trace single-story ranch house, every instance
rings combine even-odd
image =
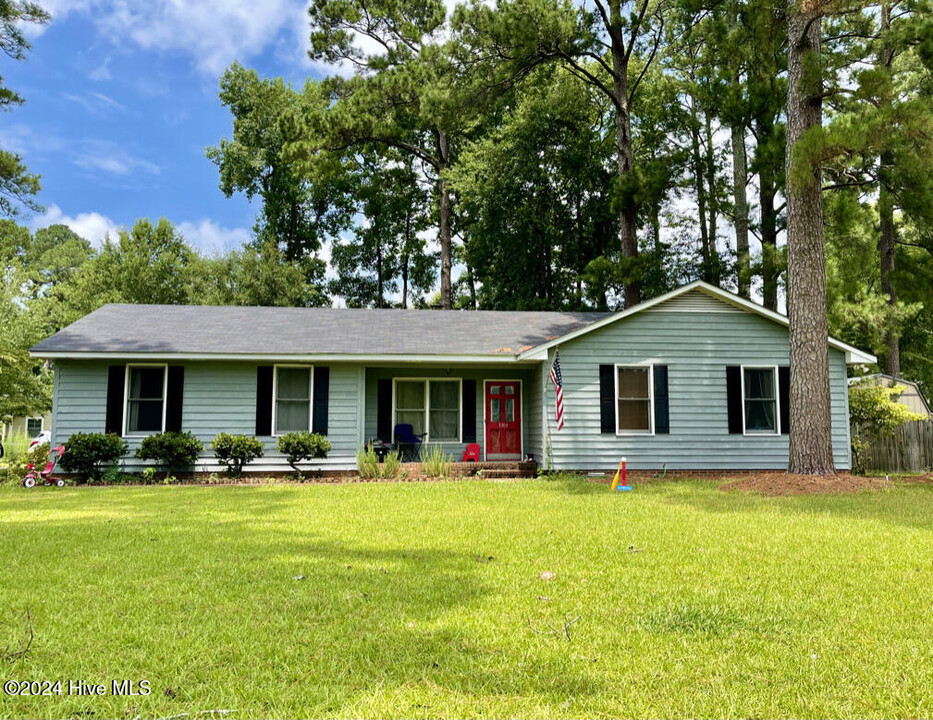
[[[327,435],[332,445],[331,455],[316,468],[353,469],[359,446],[377,437],[391,444],[398,425],[409,425],[428,447],[437,446],[459,458],[468,443],[479,443],[483,460],[517,460],[528,457],[557,469],[614,469],[623,455],[632,469],[784,469],[788,459],[788,318],[708,284],[697,282],[619,313],[378,310],[230,307],[107,305],[32,348],[34,356],[54,361],[53,443],[62,443],[75,432],[116,432],[129,440],[128,470],[139,466],[131,456],[143,436],[170,430],[192,431],[206,446],[218,432],[255,435],[265,442],[266,456],[247,469],[268,472],[288,467],[275,449],[275,437],[288,431],[309,430]],[[875,363],[875,357],[829,338],[834,455],[837,468],[851,467],[846,365]],[[562,375],[564,428],[558,431],[555,419],[556,394],[548,374],[558,350]],[[217,469],[208,449],[198,470]]]

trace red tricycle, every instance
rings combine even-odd
[[[44,469],[39,471],[35,470],[34,464],[30,463],[26,466],[28,471],[26,477],[22,480],[22,485],[27,488],[35,487],[41,481],[43,485],[63,487],[66,482],[61,478],[52,477],[56,464],[65,452],[65,446],[61,445],[52,449],[49,455],[49,459]]]

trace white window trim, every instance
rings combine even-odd
[[[40,434],[45,430],[44,425],[44,417],[27,417],[26,422],[25,429],[28,435],[28,425],[30,421],[38,420],[40,424],[40,428],[39,433]]]
[[[616,436],[655,436],[655,415],[654,382],[653,375],[654,363],[620,363],[614,365],[614,409]],[[619,369],[643,369],[648,368],[648,380],[649,422],[650,430],[619,430],[619,400],[618,373]]]
[[[523,380],[519,379],[494,379],[490,380],[484,380],[482,404],[483,428],[483,440],[482,444],[484,461],[487,460],[488,450],[488,442],[487,427],[488,421],[486,417],[488,385],[500,383],[518,383],[519,389],[519,401],[517,406],[520,413],[521,419],[519,424],[520,436],[520,449],[518,454],[520,461],[524,456],[524,434],[525,414],[523,410],[524,391],[523,390]],[[547,402],[543,403],[545,414],[547,411]]]
[[[779,374],[777,365],[740,365],[741,381],[741,395],[743,436],[759,436],[772,437],[781,435],[780,388]],[[757,369],[770,369],[773,373],[775,416],[775,431],[748,431],[746,424],[746,414],[745,410],[746,402],[744,375],[746,369],[754,370]]]
[[[314,366],[305,364],[275,364],[273,368],[272,407],[272,437],[279,437],[291,431],[279,433],[277,427],[277,395],[278,373],[279,368],[292,368],[305,369],[309,370],[309,391],[308,432],[313,432],[314,382]]]
[[[147,437],[154,434],[161,434],[165,432],[167,413],[167,394],[168,364],[152,363],[132,363],[125,366],[125,382],[123,408],[123,437],[132,438],[140,438]],[[128,406],[129,398],[129,389],[131,373],[132,368],[147,368],[160,367],[163,369],[163,380],[162,401],[163,407],[161,428],[158,433],[150,432],[136,432],[130,433],[128,428],[129,418]]]
[[[393,377],[392,407],[392,431],[394,444],[394,430],[397,423],[397,383],[402,382],[423,382],[425,386],[425,436],[423,444],[462,444],[463,403],[462,386],[463,378],[429,377]],[[458,383],[458,430],[456,438],[433,440],[430,436],[430,382]]]

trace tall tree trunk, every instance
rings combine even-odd
[[[411,214],[410,209],[406,211],[406,222],[403,254],[401,271],[402,275],[402,288],[401,309],[407,309],[408,305],[410,255],[411,244]]]
[[[716,165],[710,113],[704,113],[706,148],[706,172],[708,211],[708,230],[707,235],[708,249],[707,253],[710,260],[710,282],[715,285],[720,285],[721,281],[719,269],[719,256],[717,246],[718,222],[717,194],[716,189]]]
[[[775,207],[775,186],[774,169],[769,160],[765,159],[759,170],[759,198],[762,256],[763,305],[766,309],[777,311],[778,284],[777,257],[777,213]],[[765,135],[760,131],[771,132],[774,128],[766,127],[759,127],[759,143]]]
[[[897,302],[896,291],[892,282],[892,276],[895,270],[896,229],[894,219],[894,206],[893,197],[887,184],[894,159],[890,153],[882,153],[880,160],[879,200],[878,204],[880,225],[880,268],[882,292],[888,296],[887,302],[892,311],[886,322],[884,365],[886,373],[896,377],[900,375],[900,357],[899,336],[893,311]],[[886,35],[890,30],[891,9],[889,0],[882,3],[880,28],[884,38],[880,60],[882,66],[890,75],[894,54]]]
[[[746,299],[750,298],[750,265],[748,219],[748,205],[746,193],[747,183],[747,162],[745,146],[744,127],[741,123],[734,123],[731,129],[731,136],[733,167],[733,189],[735,212],[734,226],[736,238],[738,295]]]
[[[440,198],[440,223],[441,275],[440,279],[441,291],[441,305],[444,310],[452,310],[452,286],[451,282],[452,262],[451,227],[451,207],[449,190],[444,173],[449,163],[449,155],[447,135],[444,131],[437,131],[436,136],[439,162],[438,167],[438,190]]]
[[[900,358],[899,337],[893,312],[897,299],[896,291],[893,285],[892,276],[895,270],[895,256],[896,234],[893,199],[890,191],[882,178],[879,191],[880,245],[881,291],[889,297],[887,301],[892,310],[892,314],[886,321],[884,368],[886,373],[896,377],[900,375]],[[883,165],[885,161],[884,155],[882,161]]]
[[[377,269],[377,308],[385,308],[384,295],[384,275],[383,248],[381,240],[377,233],[376,237]]]
[[[787,193],[788,241],[788,301],[790,356],[790,429],[789,472],[805,474],[833,474],[832,426],[828,355],[828,332],[824,246],[823,242],[821,168],[818,161],[795,157],[794,148],[806,132],[822,124],[822,80],[820,68],[821,18],[798,6],[797,0],[788,0]],[[797,166],[802,162],[812,163],[812,167]]]
[[[707,219],[707,205],[706,188],[703,171],[703,164],[700,140],[700,125],[696,107],[696,100],[692,94],[690,100],[690,107],[692,123],[690,129],[691,133],[694,181],[697,198],[698,211],[699,217],[700,247],[703,266],[701,275],[703,280],[711,282],[711,275],[712,259],[709,253],[709,245]]]
[[[613,0],[610,4],[610,20],[612,33],[611,51],[613,74],[613,91],[617,104],[615,122],[618,177],[623,184],[634,165],[634,154],[632,145],[628,82],[627,74],[628,58],[623,39],[618,31],[622,25],[621,0]],[[620,212],[620,236],[622,257],[627,260],[635,260],[638,256],[637,229],[637,212],[634,200],[630,199],[623,203]],[[631,307],[641,303],[641,287],[636,270],[634,266],[624,286],[625,307]]]

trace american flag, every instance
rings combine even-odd
[[[550,378],[555,387],[556,395],[556,415],[557,431],[562,430],[564,425],[563,416],[563,402],[562,379],[559,356],[559,351],[555,351],[555,359],[550,369]]]

